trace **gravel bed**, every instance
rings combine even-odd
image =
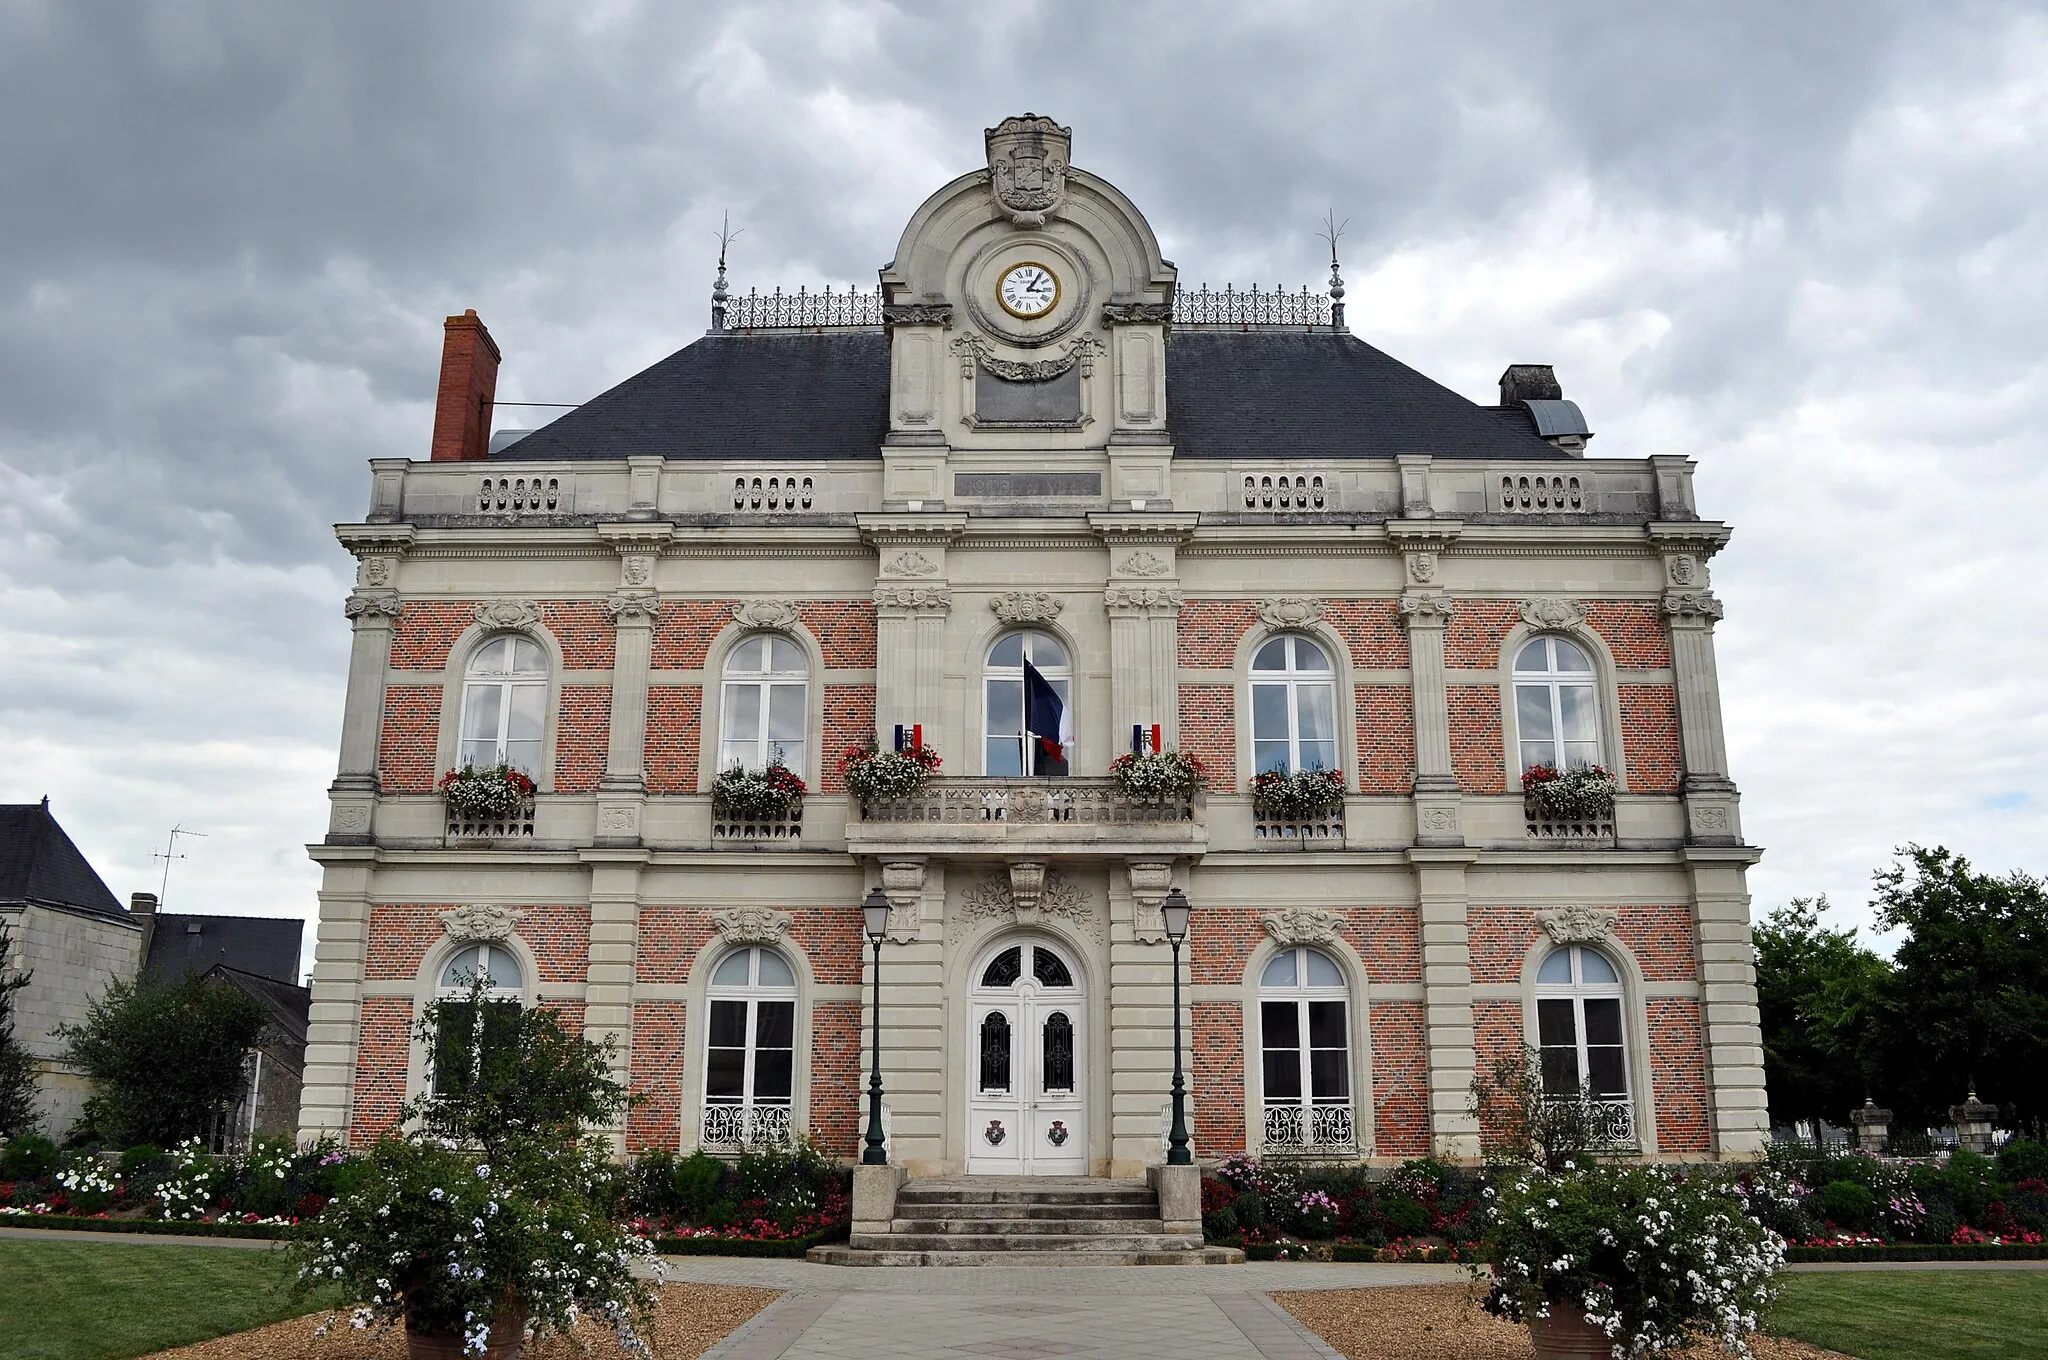
[[[1274,1300],[1349,1360],[1534,1360],[1526,1327],[1496,1319],[1480,1307],[1481,1292],[1473,1285],[1452,1284],[1274,1293]],[[1800,1342],[1760,1336],[1752,1344],[1757,1360],[1839,1360],[1838,1354]],[[1698,1360],[1726,1354],[1713,1343],[1687,1352]]]
[[[324,1314],[311,1315],[161,1353],[146,1360],[404,1360],[407,1353],[403,1331],[396,1329],[381,1336],[350,1331],[345,1319],[322,1340],[312,1334]],[[777,1298],[780,1291],[746,1287],[672,1283],[663,1288],[650,1342],[655,1360],[694,1360]],[[554,1338],[527,1346],[523,1355],[532,1360],[626,1360],[609,1331],[601,1327],[585,1325],[576,1338]]]

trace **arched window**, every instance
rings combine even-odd
[[[724,666],[722,719],[720,730],[720,768],[761,769],[778,762],[800,774],[805,770],[806,692],[810,672],[803,652],[795,642],[781,635],[763,634],[745,638],[729,653]]]
[[[750,947],[733,952],[719,962],[710,981],[702,1134],[703,1144],[733,1146],[762,1142],[787,1142],[791,1132],[794,1069],[796,978],[789,962],[773,949]]]
[[[1582,1093],[1602,1102],[1626,1103],[1629,1093],[1621,978],[1612,963],[1595,949],[1572,945],[1546,955],[1538,971],[1535,990],[1544,1091],[1563,1098]]]
[[[1355,1142],[1348,1046],[1348,991],[1341,968],[1325,952],[1294,946],[1277,953],[1262,970],[1259,989],[1263,1104],[1266,1146],[1277,1149],[1350,1146]]]
[[[1273,638],[1259,648],[1252,662],[1251,699],[1254,773],[1338,769],[1334,671],[1322,647],[1305,637],[1288,635]]]
[[[516,1062],[515,1036],[523,977],[518,959],[501,944],[479,943],[463,947],[444,964],[437,984],[432,1065],[434,1094],[446,1095],[475,1086],[495,1075],[500,1064]],[[471,1001],[471,989],[480,982],[484,988],[480,1005]]]
[[[470,657],[464,684],[459,762],[463,766],[489,767],[503,762],[537,779],[541,763],[549,675],[545,655],[540,646],[528,638],[508,635],[489,639]]]
[[[1071,664],[1065,648],[1051,635],[1034,630],[1005,635],[989,652],[985,669],[985,773],[992,776],[1067,775],[1070,752],[1060,746],[1062,729],[1071,733]],[[1038,731],[1027,720],[1026,663],[1043,678],[1054,694],[1063,721],[1039,705],[1037,727],[1052,726],[1053,731]]]
[[[1543,765],[1561,771],[1598,765],[1602,762],[1594,668],[1584,649],[1566,639],[1546,636],[1530,640],[1517,654],[1513,676],[1521,765],[1523,771]]]

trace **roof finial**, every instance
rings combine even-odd
[[[717,274],[712,293],[712,310],[711,329],[713,333],[723,332],[728,292],[726,275],[727,269],[726,258],[729,244],[745,230],[735,231],[729,228],[729,210],[722,214],[721,228],[717,234],[720,242],[720,252],[717,263]]]
[[[1343,299],[1345,291],[1339,268],[1338,253],[1338,242],[1348,224],[1348,218],[1341,223],[1336,222],[1333,207],[1326,215],[1324,230],[1316,234],[1329,243],[1331,254],[1331,274],[1329,282],[1333,328],[1341,331],[1345,328]]]

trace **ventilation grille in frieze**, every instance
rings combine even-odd
[[[734,512],[790,512],[811,510],[814,499],[814,479],[809,476],[754,476],[735,477],[732,505]]]
[[[1250,511],[1321,511],[1332,507],[1326,479],[1322,474],[1245,474],[1242,478],[1243,509]]]

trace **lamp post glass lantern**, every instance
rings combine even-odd
[[[1192,904],[1180,888],[1175,887],[1168,893],[1161,906],[1165,932],[1172,950],[1173,986],[1173,1031],[1174,1065],[1172,1081],[1172,1119],[1166,1161],[1168,1165],[1191,1165],[1193,1160],[1190,1148],[1185,1109],[1185,1083],[1182,1059],[1182,1049],[1179,953],[1189,929]]]
[[[882,1123],[882,1101],[883,1093],[880,1065],[879,981],[881,946],[887,930],[890,906],[887,896],[879,889],[869,891],[862,904],[864,932],[872,945],[874,958],[871,993],[872,1029],[868,1122],[861,1162],[865,1165],[887,1165],[887,1160]]]

